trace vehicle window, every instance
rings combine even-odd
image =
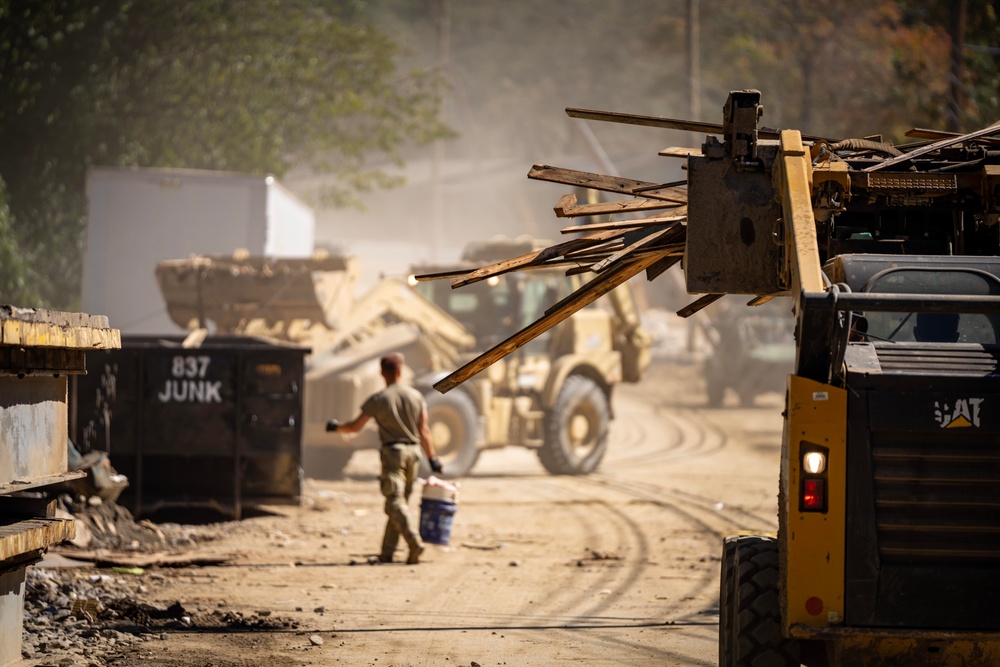
[[[566,279],[559,277],[552,277],[544,279],[537,279],[533,278],[525,280],[523,284],[521,322],[522,327],[528,326],[544,315],[545,311],[569,293],[569,284]]]
[[[871,312],[867,314],[869,336],[876,340],[997,344],[1000,327],[1000,316],[980,314],[948,314],[888,312]],[[882,293],[931,294],[983,296],[1000,295],[1000,282],[986,274],[971,271],[942,269],[898,269],[875,277],[864,291]]]

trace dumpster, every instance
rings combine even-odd
[[[299,503],[301,492],[301,437],[304,358],[309,349],[249,336],[208,336],[196,347],[184,347],[184,337],[122,336],[122,349],[87,353],[87,375],[74,378],[70,391],[70,431],[80,452],[107,451],[116,470],[131,482],[118,501],[139,517],[166,507],[208,506],[239,519],[245,506]]]

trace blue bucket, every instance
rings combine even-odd
[[[423,541],[434,544],[445,545],[449,544],[453,520],[457,507],[455,502],[424,497],[421,501],[421,510],[419,526],[419,532]]]

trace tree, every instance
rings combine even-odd
[[[395,43],[364,19],[360,3],[349,0],[111,0],[95,3],[86,0],[0,0],[0,176],[7,181],[15,241],[27,259],[29,276],[44,304],[63,308],[77,306],[85,210],[85,175],[90,165],[182,167],[283,175],[293,164],[331,173],[338,183],[324,192],[325,202],[346,203],[356,191],[393,184],[377,164],[401,161],[400,150],[407,142],[425,142],[448,133],[438,121],[437,81],[426,71],[397,71]],[[0,288],[28,282],[3,275],[18,269],[0,264]],[[3,301],[22,301],[35,295],[14,289],[0,294]]]
[[[959,129],[970,131],[989,125],[1000,119],[1000,28],[1000,0],[965,0],[958,2],[951,0],[936,0],[932,2],[916,0],[901,0],[904,19],[912,23],[919,22],[934,26],[949,33],[949,40],[954,36],[955,22],[962,7],[966,11],[959,52],[961,61],[956,68],[962,75],[958,100],[951,100],[959,105],[957,123]]]
[[[29,281],[31,273],[20,248],[13,227],[13,221],[7,201],[6,187],[0,179],[0,267],[7,269],[0,272],[0,294],[18,294],[27,297],[26,303],[33,303],[39,298]]]
[[[809,133],[833,137],[884,132],[897,141],[913,125],[942,126],[947,102],[950,39],[944,26],[919,20],[895,0],[761,0],[751,3],[733,3],[722,0],[702,0],[701,14],[703,101],[720,108],[729,90],[751,87],[761,89],[765,106],[764,125],[793,127]],[[677,15],[662,20],[663,30],[653,39],[660,44],[682,39]]]

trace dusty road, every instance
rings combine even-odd
[[[616,415],[608,454],[599,473],[584,477],[547,476],[531,451],[512,449],[484,453],[473,475],[464,480],[450,546],[430,546],[420,566],[366,564],[378,545],[384,520],[376,484],[377,458],[373,451],[354,456],[345,481],[308,481],[306,502],[299,508],[272,508],[275,513],[209,528],[223,534],[204,549],[237,555],[226,566],[160,570],[163,579],[148,580],[148,598],[169,604],[179,599],[192,614],[193,628],[166,632],[109,665],[370,665],[382,667],[461,665],[716,665],[717,657],[719,543],[726,533],[774,531],[782,399],[775,393],[760,397],[755,408],[706,409],[696,366],[660,364],[641,385],[621,386],[615,398]],[[272,626],[237,632],[198,622],[221,609],[267,619]]]

